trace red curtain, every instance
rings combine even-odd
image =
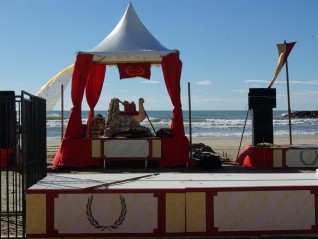
[[[179,55],[174,53],[163,57],[162,64],[162,69],[167,90],[172,102],[174,107],[173,111],[172,118],[171,128],[174,129],[174,134],[180,135],[184,134],[183,118],[182,113],[182,108],[180,96],[181,89],[180,86],[181,73],[182,67],[182,63],[180,59],[179,60]]]
[[[72,108],[68,123],[64,137],[65,138],[81,138],[83,134],[82,131],[82,127],[81,106],[84,92],[87,79],[89,74],[89,70],[92,63],[93,55],[89,54],[77,54],[76,60],[72,77],[71,96],[73,104],[73,108]]]
[[[99,99],[102,89],[103,86],[106,69],[106,65],[104,64],[93,64],[93,62],[90,66],[89,74],[88,79],[86,85],[86,96],[87,102],[90,108],[90,112],[89,113],[87,123],[87,130],[88,136],[90,133],[90,124],[91,120],[94,115],[94,109]]]
[[[171,127],[173,130],[174,137],[170,139],[162,139],[163,160],[160,162],[160,166],[165,167],[177,166],[186,164],[189,159],[189,141],[185,135],[183,121],[182,108],[180,94],[181,90],[180,83],[182,66],[182,62],[179,58],[179,54],[173,53],[163,57],[162,64],[162,69],[166,87],[172,103],[174,107],[172,117]]]
[[[61,146],[54,159],[53,166],[89,166],[100,165],[101,160],[92,160],[90,153],[85,156],[77,153],[76,143],[82,136],[81,105],[85,88],[87,86],[87,99],[91,110],[90,115],[92,116],[95,105],[99,98],[106,68],[96,69],[92,65],[92,61],[93,55],[87,54],[78,54],[76,60],[72,80],[71,94],[73,106],[63,141]],[[170,54],[162,59],[162,67],[165,83],[172,103],[174,107],[173,111],[171,127],[173,130],[174,138],[162,138],[162,159],[160,162],[160,167],[169,167],[185,165],[189,160],[189,141],[185,135],[183,121],[182,108],[180,96],[181,89],[180,84],[182,65],[178,54]],[[83,148],[89,149],[89,139],[86,140],[82,139]],[[95,86],[95,79],[99,79],[97,84]],[[63,147],[64,143],[67,147]]]
[[[73,73],[72,78],[71,93],[71,97],[73,105],[62,144],[56,154],[53,161],[53,167],[62,166],[75,166],[69,164],[68,160],[63,160],[63,155],[68,153],[72,149],[64,144],[68,140],[66,139],[71,139],[82,138],[83,133],[82,130],[82,126],[81,105],[85,88],[86,82],[88,77],[90,66],[92,63],[93,55],[89,54],[77,54]]]
[[[273,148],[269,148],[253,147],[250,145],[248,145],[239,156],[236,161],[236,163],[242,167],[249,168],[260,169],[273,168],[273,152]]]

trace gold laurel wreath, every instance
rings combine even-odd
[[[127,68],[126,66],[125,73],[129,76],[135,76],[142,75],[146,72],[145,71],[141,66],[128,66]]]
[[[103,231],[106,229],[110,231],[113,229],[117,229],[124,221],[126,216],[127,210],[125,199],[122,195],[119,195],[121,204],[121,211],[120,215],[113,225],[103,226],[105,225],[100,225],[99,223],[94,217],[92,213],[92,204],[94,196],[92,195],[87,199],[86,212],[87,218],[91,225],[95,227],[97,229],[101,229],[99,230]]]

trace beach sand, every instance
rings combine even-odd
[[[196,138],[192,140],[192,144],[198,143],[202,143],[210,147],[219,155],[224,159],[233,163],[236,161],[238,154],[242,152],[248,145],[252,144],[252,138],[243,138],[242,143],[240,138],[222,138],[212,139],[200,138]],[[59,141],[47,141],[47,161],[48,167],[52,166],[52,162],[55,154],[59,147],[61,142]],[[318,137],[310,137],[293,137],[292,140],[293,145],[318,145]],[[284,138],[280,138],[274,139],[274,144],[281,146],[285,145],[289,145],[289,137]]]
[[[252,138],[243,138],[242,142],[240,147],[241,138],[220,138],[218,139],[194,139],[193,138],[192,143],[202,143],[210,147],[221,156],[226,157],[234,162],[236,159],[239,151],[240,154],[247,146],[252,144]],[[318,145],[318,137],[296,137],[292,138],[292,144],[295,145]],[[289,137],[285,137],[287,138],[280,138],[274,139],[274,144],[277,145],[281,146],[286,145],[290,145]]]

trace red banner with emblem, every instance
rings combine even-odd
[[[151,71],[150,69],[151,65],[150,63],[118,63],[117,65],[118,67],[120,78],[121,79],[137,77],[142,77],[148,79],[150,79]]]

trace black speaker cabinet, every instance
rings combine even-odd
[[[248,99],[249,109],[260,108],[276,108],[276,89],[274,88],[250,88],[249,90]]]
[[[269,143],[273,144],[273,108],[276,108],[276,89],[270,88],[250,88],[248,96],[249,109],[252,110],[253,117],[252,128],[252,145],[254,146],[260,143]]]
[[[253,109],[252,128],[252,145],[255,146],[260,143],[269,143],[273,144],[273,113],[272,109],[268,109],[264,108],[262,109]]]
[[[0,147],[1,149],[8,148],[12,148],[16,143],[16,123],[17,125],[16,118],[15,96],[15,91],[0,91]]]

